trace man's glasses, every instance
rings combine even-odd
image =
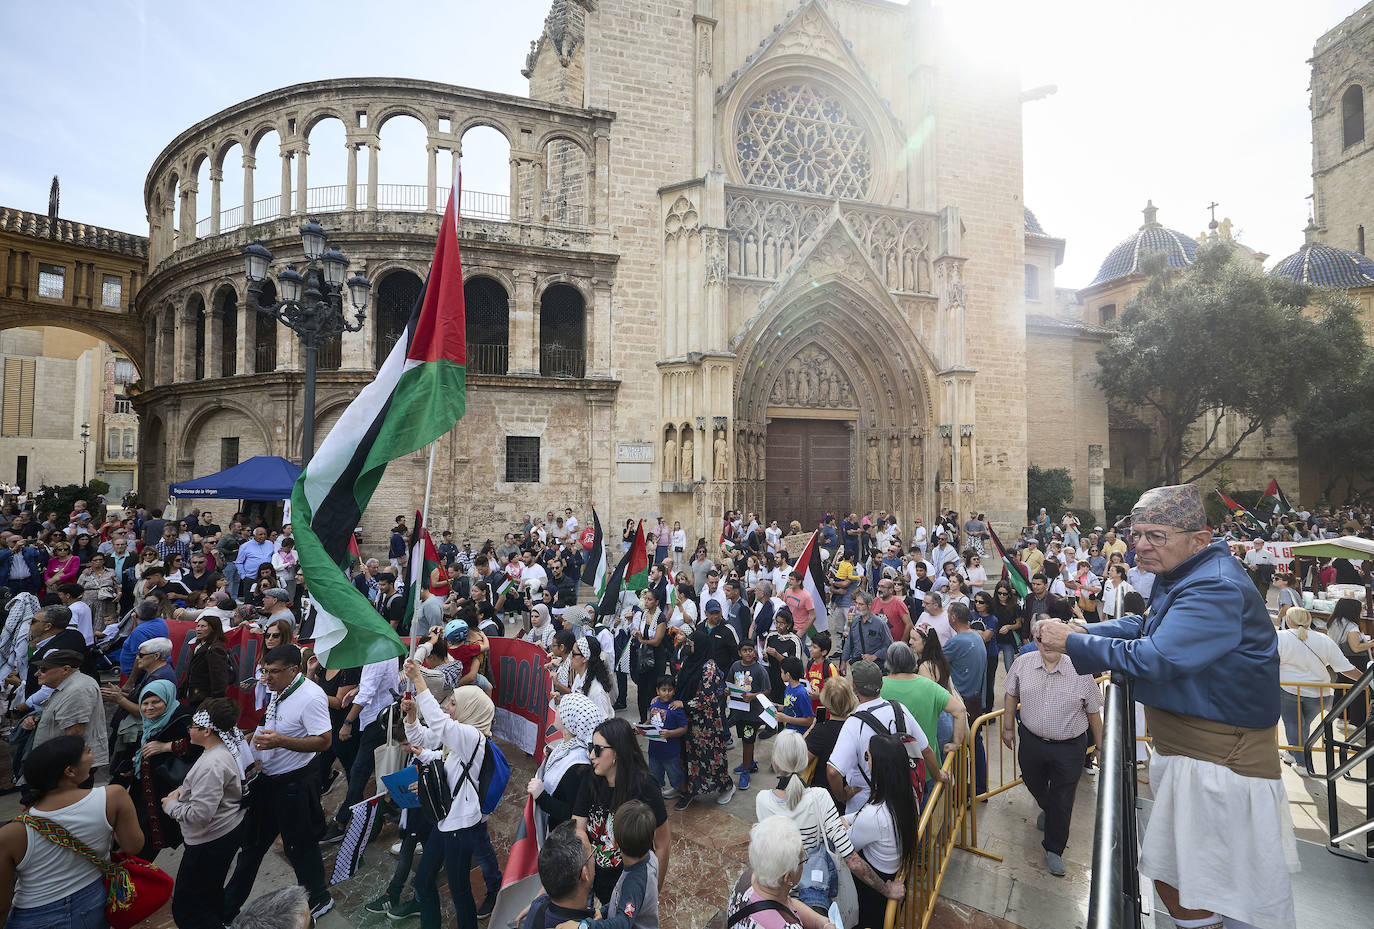
[[[1175,534],[1187,534],[1186,530],[1171,530],[1155,529],[1142,532],[1134,530],[1126,530],[1127,540],[1137,544],[1142,540],[1148,541],[1152,547],[1159,547],[1167,544],[1169,537]]]

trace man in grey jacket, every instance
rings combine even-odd
[[[885,662],[888,648],[892,643],[891,633],[884,615],[872,612],[872,597],[867,593],[862,591],[854,595],[854,604],[841,658],[841,673],[849,665],[861,660],[872,661],[881,667]]]

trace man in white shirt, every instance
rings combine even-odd
[[[576,536],[580,524],[573,514],[572,507],[565,508],[564,518],[564,524],[569,535]]]
[[[250,895],[263,858],[280,833],[284,850],[298,881],[308,892],[312,916],[317,918],[332,909],[333,900],[328,891],[318,840],[324,821],[316,766],[312,763],[316,754],[330,748],[331,728],[327,697],[321,688],[299,672],[301,651],[294,645],[282,645],[268,651],[263,660],[262,677],[271,696],[263,722],[252,735],[252,746],[265,781],[251,793],[243,826],[245,835],[234,872],[225,889],[223,923],[230,924]]]
[[[87,647],[94,644],[93,618],[89,606],[82,600],[83,588],[77,584],[62,584],[57,591],[58,597],[62,604],[70,610],[72,618],[68,628],[77,629],[85,640]]]
[[[548,576],[543,566],[537,563],[535,552],[528,551],[523,554],[524,566],[521,573],[520,580],[521,587],[531,589],[536,586],[540,589],[548,587]]]
[[[768,553],[776,554],[781,545],[782,533],[777,520],[771,520],[765,532],[766,545]]]
[[[720,580],[719,570],[713,568],[708,574],[705,585],[699,594],[700,605],[704,614],[707,604],[713,601],[719,603],[723,614],[729,615],[729,604],[724,587]]]
[[[1253,539],[1252,547],[1246,551],[1243,561],[1262,598],[1266,599],[1271,585],[1276,563],[1274,556],[1265,546],[1264,540],[1260,538]]]
[[[912,547],[916,549],[920,552],[922,559],[926,557],[928,533],[920,517],[916,517],[912,538]]]
[[[346,742],[358,737],[356,753],[348,775],[348,791],[331,824],[321,841],[327,843],[341,840],[346,830],[352,806],[360,802],[366,785],[374,770],[374,750],[386,741],[391,714],[386,712],[395,703],[400,691],[399,665],[395,657],[364,665],[361,671],[358,691],[339,730],[339,741]]]
[[[909,736],[913,741],[908,744],[908,753],[918,752],[925,761],[927,779],[948,780],[948,775],[941,770],[938,760],[926,737],[909,710],[900,703],[881,699],[882,673],[877,664],[866,660],[860,660],[850,665],[854,686],[860,702],[858,708],[846,720],[827,762],[827,777],[833,796],[845,802],[846,815],[853,815],[867,803],[870,793],[870,770],[866,756],[869,742],[875,733],[881,732]],[[897,723],[896,711],[901,712],[901,721]]]
[[[948,562],[958,564],[959,558],[958,554],[945,535],[940,534],[936,545],[933,549],[929,559],[934,568],[934,575],[943,574],[943,565]]]
[[[925,625],[929,626],[935,630],[942,646],[954,636],[954,631],[950,623],[945,609],[943,595],[933,590],[925,594],[922,613],[913,618],[912,625],[918,627]]]

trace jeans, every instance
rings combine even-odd
[[[186,844],[177,874],[172,900],[172,914],[178,929],[222,929],[223,923],[220,918],[223,905],[224,884],[235,855],[241,843],[242,825],[224,836],[199,845]]]
[[[1321,701],[1314,690],[1311,697],[1305,693],[1300,697],[1285,690],[1281,690],[1281,718],[1284,727],[1286,743],[1290,745],[1301,745],[1307,732],[1311,730],[1313,723],[1321,717]],[[1312,766],[1312,756],[1310,751],[1304,750],[1302,752],[1290,751],[1293,761],[1304,765],[1310,770]],[[1299,726],[1299,702],[1301,702],[1301,730]]]
[[[4,929],[106,929],[108,925],[105,913],[106,892],[102,878],[97,880],[57,901],[31,908],[12,908]]]
[[[1013,644],[1009,643],[998,646],[1000,653],[1004,670],[1009,670],[1017,655],[1018,648]]]
[[[658,758],[651,755],[648,759],[649,768],[656,786],[663,786],[666,778],[666,787],[677,789],[683,785],[684,777],[680,757],[666,758]]]
[[[348,771],[348,788],[344,801],[336,813],[335,820],[342,826],[347,824],[352,806],[362,801],[366,784],[374,769],[375,760],[374,751],[386,741],[388,714],[384,711],[359,734],[355,732],[349,741],[357,741],[357,747]]]
[[[474,852],[474,856],[482,873],[486,891],[490,895],[496,895],[500,890],[503,874],[489,832],[488,824],[484,821],[481,825],[481,834],[478,838]]]
[[[417,900],[419,904],[421,929],[441,929],[441,919],[437,882],[440,869],[445,871],[449,888],[455,907],[459,929],[477,929],[476,903],[472,893],[469,872],[481,836],[486,835],[484,823],[450,832],[435,829],[426,843],[414,878]]]

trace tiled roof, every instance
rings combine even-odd
[[[1162,253],[1166,255],[1168,265],[1175,268],[1183,268],[1193,264],[1199,244],[1193,238],[1181,232],[1164,227],[1155,220],[1156,208],[1151,204],[1145,208],[1145,223],[1133,234],[1114,247],[1102,263],[1092,285],[1098,284],[1139,272],[1143,257],[1153,253]]]
[[[1026,316],[1026,323],[1028,328],[1047,330],[1062,330],[1102,336],[1110,336],[1114,330],[1075,318],[1029,313]]]
[[[0,206],[0,231],[10,232],[58,242],[146,259],[148,252],[148,239],[142,236],[58,218],[56,236],[51,236],[51,219],[46,215]]]
[[[1042,227],[1034,213],[1028,208],[1024,208],[1024,221],[1026,234],[1041,236],[1046,236],[1048,235]]]
[[[1356,252],[1318,243],[1308,243],[1291,255],[1277,263],[1268,274],[1288,278],[1315,286],[1346,288],[1374,286],[1374,260]]]

